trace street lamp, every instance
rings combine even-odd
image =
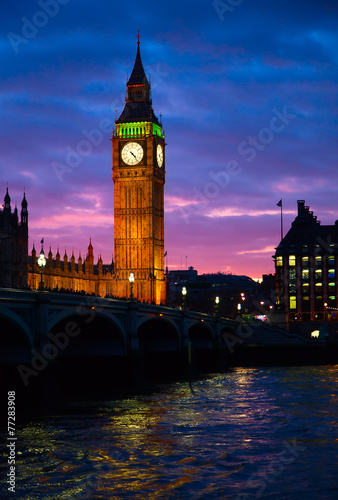
[[[186,310],[186,299],[187,291],[186,287],[184,287],[182,288],[183,304],[183,310]]]
[[[46,260],[43,249],[42,247],[41,250],[38,260],[38,266],[40,267],[41,273],[41,278],[40,283],[39,290],[43,290],[44,289],[43,282],[43,270],[46,265]]]
[[[132,272],[131,271],[129,276],[130,288],[130,299],[132,302],[133,298],[133,284],[135,280],[134,273]]]
[[[242,307],[240,303],[238,303],[237,307],[238,311],[239,316],[242,308]]]
[[[328,308],[327,310],[328,305],[325,301],[324,306],[324,321],[327,321],[328,317]]]
[[[219,304],[220,300],[219,296],[216,296],[215,301],[215,316],[217,317],[219,314]]]

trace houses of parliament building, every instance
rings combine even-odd
[[[95,265],[92,244],[90,240],[87,252],[83,259],[80,253],[77,263],[73,252],[69,259],[66,251],[62,259],[58,249],[54,258],[50,248],[46,260],[46,265],[43,271],[43,284],[45,289],[58,290],[62,289],[88,293],[103,296],[128,297],[130,288],[129,278],[132,272],[135,281],[133,286],[134,296],[139,300],[158,304],[166,302],[166,284],[164,270],[164,194],[165,172],[165,137],[161,122],[156,116],[152,107],[151,88],[143,67],[140,50],[140,38],[138,34],[136,58],[132,72],[127,82],[125,105],[121,115],[116,119],[112,137],[112,175],[114,183],[114,250],[115,262],[105,266],[100,257]],[[12,214],[9,194],[7,189],[4,206],[0,214],[0,286],[38,289],[42,274],[38,262],[38,257],[34,244],[30,256],[28,256],[28,211],[25,194],[22,202],[21,217],[19,221],[17,207]]]

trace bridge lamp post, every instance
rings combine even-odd
[[[237,306],[238,312],[239,316],[241,313],[242,306],[239,302]]]
[[[187,291],[186,287],[184,287],[182,288],[183,304],[183,310],[186,310],[186,299]]]
[[[39,290],[43,290],[44,289],[43,282],[43,271],[46,265],[46,260],[43,249],[42,247],[38,260],[38,266],[40,267],[41,273],[41,278],[40,283]]]
[[[215,301],[215,316],[218,317],[219,315],[219,304],[220,300],[219,296],[216,296]]]
[[[135,280],[134,273],[132,272],[131,271],[129,276],[130,288],[130,299],[132,302],[133,298],[133,284]]]

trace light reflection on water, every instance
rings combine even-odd
[[[259,498],[298,499],[338,499],[337,467],[338,463],[338,366],[333,366],[292,368],[236,369],[228,373],[213,375],[195,382],[192,393],[187,383],[180,383],[158,386],[150,393],[107,401],[93,401],[70,404],[48,416],[36,418],[18,431],[17,492],[15,498],[34,499],[161,499],[244,499]]]

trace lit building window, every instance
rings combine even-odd
[[[328,272],[328,277],[330,278],[334,278],[335,276],[335,269],[329,269]]]
[[[307,267],[308,265],[309,257],[305,256],[307,257],[302,257],[302,265],[303,267]]]
[[[329,300],[331,301],[335,301],[336,297],[333,295],[331,296],[329,296]]]
[[[297,306],[296,296],[290,296],[289,302],[290,306],[290,310],[294,310],[298,307]]]
[[[322,271],[321,269],[317,269],[315,272],[316,281],[317,280],[318,280],[322,278]]]
[[[329,286],[330,288],[334,288],[335,286],[335,282],[329,282]]]
[[[316,267],[321,267],[322,263],[322,257],[320,256],[316,256],[315,259]]]
[[[303,244],[302,247],[302,252],[305,253],[308,251],[308,245],[307,244]]]
[[[309,278],[309,269],[303,269],[302,272],[302,279],[304,280],[308,280]]]
[[[276,261],[276,266],[283,266],[283,257],[281,256],[277,256]]]
[[[289,279],[291,280],[295,280],[296,278],[296,271],[295,269],[291,269],[289,272]]]
[[[289,258],[289,266],[296,266],[296,259],[295,255],[290,255]]]
[[[334,267],[335,261],[335,257],[333,256],[329,256],[328,261],[329,261],[329,265],[333,267]]]

